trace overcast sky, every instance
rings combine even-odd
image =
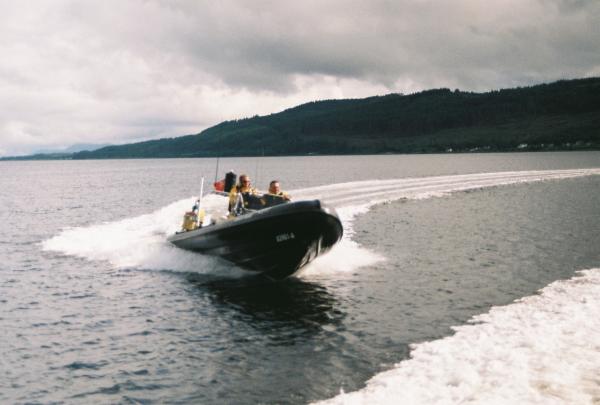
[[[273,113],[307,101],[336,98],[363,97],[394,92],[409,93],[425,89],[444,87],[478,91],[541,83],[566,78],[600,76],[600,0],[417,0],[377,1],[308,0],[296,1],[126,0],[78,1],[56,0],[40,1],[0,0],[0,156],[24,154],[42,149],[66,147],[78,143],[122,143],[195,133],[225,120]]]

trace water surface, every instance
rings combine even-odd
[[[215,159],[35,162],[1,162],[0,167],[0,214],[4,227],[0,237],[0,325],[4,333],[0,346],[0,401],[9,403],[42,402],[82,402],[307,403],[363,388],[371,377],[408,358],[411,344],[452,336],[451,326],[464,325],[471,317],[533,293],[556,280],[569,280],[576,271],[600,266],[600,211],[600,153],[564,153],[317,157],[220,159],[220,168],[249,173],[259,186],[276,177],[295,198],[320,197],[336,205],[345,223],[347,240],[295,278],[277,284],[265,283],[222,261],[181,251],[165,243],[165,237],[179,226],[180,217],[199,190],[198,176],[214,177]],[[207,207],[223,207],[218,198],[207,198]]]

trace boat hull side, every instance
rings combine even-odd
[[[259,220],[236,220],[235,226],[213,227],[185,233],[181,237],[169,239],[172,243],[181,248],[221,257],[249,270],[262,273],[273,279],[281,279],[289,276],[321,254],[330,249],[342,236],[342,226],[336,214],[313,204],[301,206],[299,212],[281,209],[277,212],[262,216]]]

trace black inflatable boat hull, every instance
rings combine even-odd
[[[190,231],[176,234],[170,237],[169,241],[180,248],[221,257],[245,269],[264,274],[273,279],[283,279],[293,274],[321,254],[328,250],[341,239],[343,232],[342,225],[335,211],[317,200],[288,203],[243,215],[231,220]]]

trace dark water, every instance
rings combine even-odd
[[[394,300],[376,304],[383,315],[379,320],[383,332],[393,330],[393,325],[415,325],[413,330],[396,330],[400,345],[417,339],[428,340],[448,334],[449,326],[462,324],[475,314],[486,312],[492,306],[505,305],[520,297],[531,295],[554,280],[571,278],[576,270],[597,267],[600,262],[600,177],[590,177],[503,187],[458,193],[446,197],[376,206],[369,214],[356,221],[357,238],[365,246],[383,254],[389,259],[371,271],[371,276],[364,283],[374,284],[368,290],[377,291],[376,297],[397,296]],[[377,232],[372,231],[372,223],[379,224]]]
[[[218,271],[198,272],[172,271],[177,263],[166,260],[163,267],[117,266],[88,252],[86,258],[43,248],[45,242],[66,228],[95,227],[150,213],[197,192],[197,175],[214,173],[214,159],[60,162],[8,162],[0,164],[0,216],[3,226],[0,236],[0,403],[89,403],[306,403],[363,387],[365,380],[409,356],[408,344],[450,335],[450,326],[462,324],[473,315],[530,294],[554,280],[571,277],[574,271],[600,265],[600,176],[593,176],[496,187],[428,199],[401,201],[376,206],[354,222],[355,242],[386,257],[385,261],[350,271],[334,268],[272,285],[252,278],[231,278]],[[326,157],[221,160],[221,168],[249,172],[258,184],[266,183],[274,172],[288,190],[360,180],[503,171],[600,167],[600,153],[583,153]],[[109,226],[107,233],[99,233],[98,244],[117,244],[121,234]],[[149,249],[142,241],[134,249]]]

